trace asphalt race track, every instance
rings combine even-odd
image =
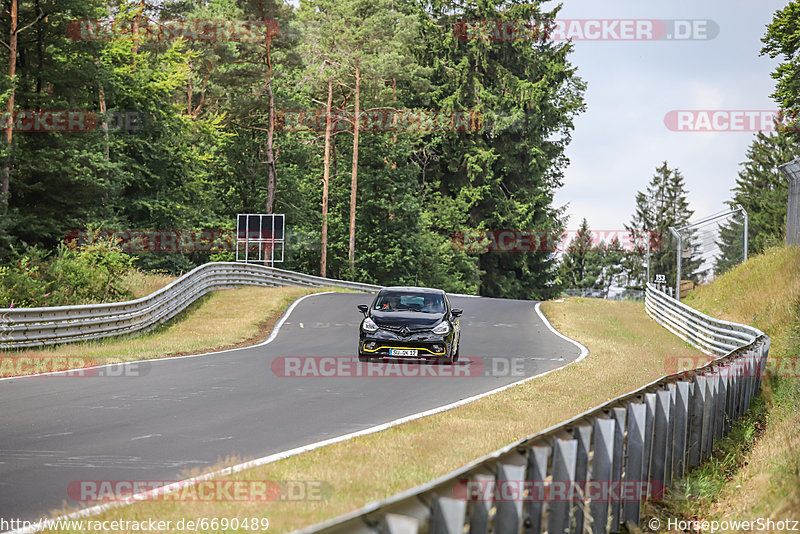
[[[359,364],[355,358],[360,317],[355,305],[372,301],[371,294],[321,294],[300,301],[270,344],[196,357],[160,360],[133,365],[124,376],[81,377],[45,376],[0,380],[0,518],[36,520],[65,505],[84,508],[97,503],[70,500],[67,489],[72,482],[84,480],[180,480],[188,470],[207,468],[232,455],[242,460],[256,458],[360,430],[463,399],[569,363],[581,354],[576,346],[554,335],[535,313],[534,302],[483,298],[451,297],[452,306],[463,308],[461,359],[454,367],[384,361]]]

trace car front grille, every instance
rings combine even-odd
[[[428,332],[432,329],[428,328],[424,328],[416,327],[412,328],[405,326],[400,327],[392,326],[383,326],[379,324],[378,326],[382,329],[399,335],[404,337],[408,336],[412,334],[423,332]]]

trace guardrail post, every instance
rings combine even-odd
[[[724,366],[724,371],[722,375],[725,381],[726,389],[725,410],[723,415],[724,419],[723,424],[723,432],[726,436],[731,430],[735,412],[735,407],[737,394],[735,376],[735,371],[736,367],[734,362],[729,360]]]
[[[575,532],[583,532],[584,518],[584,512],[587,501],[585,493],[586,484],[588,477],[588,466],[591,441],[592,428],[587,425],[579,425],[573,429],[573,435],[577,442],[577,453],[575,474],[576,488],[578,490],[573,493],[574,504]]]
[[[533,484],[536,489],[542,488],[541,495],[535,495],[534,498],[526,500],[525,507],[524,534],[539,534],[542,530],[542,522],[544,499],[544,482],[547,477],[547,468],[551,450],[550,447],[538,446],[531,447],[528,457],[528,475],[527,479]],[[483,529],[479,532],[486,532]]]
[[[612,476],[612,482],[617,485],[621,483],[623,466],[624,440],[626,409],[620,407],[612,409],[612,416],[615,422],[614,446],[613,453]],[[620,520],[620,498],[611,498],[611,529],[614,533],[619,530]]]
[[[722,422],[717,420],[718,406],[720,402],[719,387],[719,373],[716,371],[712,371],[709,375],[709,381],[708,381],[711,397],[710,408],[710,412],[709,416],[710,420],[708,442],[708,454],[710,455],[713,451],[713,444],[715,443],[717,434],[717,426]]]
[[[746,350],[742,357],[743,371],[744,373],[743,384],[745,395],[745,401],[742,409],[742,413],[748,410],[752,397],[751,391],[752,389],[752,370],[751,359],[748,352]]]
[[[548,534],[564,534],[569,532],[571,519],[572,497],[574,490],[578,443],[573,439],[566,440],[556,439],[553,445],[553,459],[551,489],[548,504]],[[498,533],[503,532],[518,532],[515,530],[498,530]]]
[[[757,391],[761,389],[762,381],[766,368],[766,350],[765,352],[766,343],[763,342],[758,344],[756,350],[758,361],[758,373],[756,383],[756,389]]]
[[[740,412],[740,407],[742,403],[742,397],[743,393],[742,388],[742,370],[743,368],[738,357],[734,357],[729,364],[730,368],[729,391],[732,397],[732,401],[730,419],[732,424],[734,420],[738,419]]]
[[[522,515],[522,496],[513,495],[509,496],[507,492],[511,489],[520,488],[524,482],[527,460],[522,464],[497,464],[497,484],[495,488],[495,500],[496,514],[494,518],[494,531],[499,533],[504,532],[516,533],[520,530]]]
[[[664,483],[665,487],[669,487],[672,483],[673,463],[673,449],[674,437],[676,390],[675,384],[671,383],[666,385],[666,390],[669,395],[668,409],[667,432],[664,478]]]
[[[747,359],[743,353],[740,359],[740,367],[742,375],[740,387],[742,391],[741,405],[739,409],[739,418],[748,410],[750,402],[749,393],[749,381],[748,377],[750,372]]]
[[[768,353],[770,345],[770,339],[766,338],[759,346],[759,352],[761,359],[761,363],[757,387],[759,389],[761,388],[762,382],[767,369]]]
[[[710,376],[706,374],[705,389],[705,401],[703,406],[702,425],[701,452],[701,458],[704,459],[711,453],[713,442],[713,420],[715,397],[713,389],[713,383]]]
[[[725,409],[727,401],[728,390],[727,383],[727,374],[724,369],[716,368],[717,380],[717,392],[718,397],[715,406],[715,439],[718,440],[725,435]]]
[[[646,478],[643,474],[645,435],[645,429],[647,410],[644,403],[630,403],[627,407],[627,431],[625,453],[625,480],[628,485],[634,485],[638,488]],[[623,499],[622,510],[622,522],[638,525],[640,512],[640,497],[637,493],[637,498],[634,500],[629,497]]]
[[[675,403],[674,407],[675,413],[675,420],[673,436],[672,451],[673,478],[682,478],[684,474],[687,450],[686,449],[689,419],[690,385],[687,381],[678,381],[676,385]]]
[[[749,409],[749,405],[756,393],[755,387],[757,382],[756,355],[754,350],[749,350],[745,352],[745,360],[747,367],[747,393],[748,401],[745,410]]]
[[[463,533],[466,511],[467,499],[463,500],[444,497],[434,498],[431,509],[431,521],[430,534],[459,534]]]
[[[590,481],[604,486],[609,484],[612,478],[612,471],[615,429],[615,420],[598,418],[594,420],[593,437],[593,456],[591,466]],[[591,528],[593,534],[605,534],[609,529],[609,499],[604,496],[596,500],[591,500],[589,505]]]
[[[469,518],[470,532],[474,532],[479,534],[488,532],[489,528],[489,511],[492,507],[492,503],[489,499],[481,498],[476,501],[474,500],[470,503],[469,512]],[[487,474],[476,474],[471,479],[481,488],[492,488],[492,495],[494,495],[495,487],[495,477]],[[483,495],[490,494],[486,490]]]
[[[688,460],[689,466],[693,467],[700,464],[702,453],[702,436],[703,418],[706,396],[706,377],[695,374],[693,381],[693,393],[691,399],[690,421],[688,443]]]
[[[656,407],[654,421],[654,432],[649,482],[653,483],[652,488],[653,491],[652,498],[658,500],[663,499],[665,480],[668,436],[670,396],[669,391],[663,390],[656,391]]]
[[[384,517],[384,532],[387,534],[418,534],[419,528],[419,520],[413,517],[391,513],[387,513]]]
[[[643,480],[650,481],[652,451],[653,445],[653,436],[656,402],[656,397],[655,393],[646,393],[644,396],[644,402],[646,409],[645,434],[645,440],[643,464]]]

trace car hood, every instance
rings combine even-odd
[[[391,312],[372,310],[371,315],[372,319],[378,326],[387,327],[395,327],[400,328],[405,326],[412,330],[415,329],[432,328],[443,320],[444,314],[440,313],[409,312],[401,311],[393,311]]]

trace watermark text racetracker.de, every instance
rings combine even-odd
[[[375,109],[359,112],[359,132],[475,132],[481,130],[485,124],[483,114],[474,110],[430,110]],[[343,110],[328,112],[321,110],[279,110],[276,114],[275,128],[279,131],[302,132],[300,131],[325,132],[330,122],[331,132],[352,131],[355,123],[355,113]]]
[[[232,230],[217,229],[189,230],[168,229],[160,230],[124,229],[120,230],[71,230],[64,236],[63,243],[69,247],[74,248],[96,244],[102,241],[113,242],[124,252],[137,253],[156,252],[160,253],[175,252],[219,252],[236,250],[236,233]],[[250,232],[250,238],[264,238],[269,239],[271,232]]]
[[[675,132],[746,132],[761,132],[768,133],[775,132],[796,131],[800,130],[798,111],[791,112],[775,110],[706,110],[699,109],[695,110],[671,110],[665,114],[664,123],[668,130]]]
[[[640,502],[646,499],[659,500],[664,496],[664,484],[657,481],[622,480],[584,480],[580,481],[562,480],[472,480],[459,480],[453,489],[453,498],[473,502],[574,502],[579,499],[597,502]]]
[[[526,377],[526,357],[491,357],[483,358],[464,356],[452,365],[432,365],[424,361],[408,359],[393,359],[389,358],[373,360],[368,362],[359,362],[354,356],[281,356],[274,359],[271,364],[271,370],[276,376],[286,378],[464,378],[491,377]]]
[[[758,365],[748,365],[740,364],[730,367],[720,368],[719,372],[725,377],[736,378],[753,378],[774,377],[800,379],[800,356],[786,356],[777,356],[768,358],[763,368]],[[670,356],[665,358],[664,363],[665,374],[673,374],[693,371],[715,360],[709,356]]]
[[[0,356],[0,378],[23,376],[63,378],[92,378],[115,377],[139,377],[146,376],[151,371],[151,363],[146,361],[125,363],[121,362],[99,362],[91,358],[73,357],[39,356],[32,357],[18,356]]]
[[[73,39],[79,41],[139,40],[158,41],[168,41],[180,39],[196,42],[237,41],[263,41],[278,37],[280,33],[279,21],[272,19],[246,19],[242,20],[226,19],[164,20],[153,21],[143,18],[136,20],[112,19],[83,19],[70,21],[67,26],[67,33]]]
[[[519,40],[560,42],[565,41],[670,41],[713,40],[719,35],[720,27],[715,21],[707,19],[541,19],[537,20],[527,19],[509,20],[498,19],[494,20],[460,20],[455,23],[453,29],[456,38],[466,41],[515,41]]]
[[[646,250],[648,243],[651,251],[659,250],[662,244],[661,232],[652,231],[642,232],[632,232],[628,230],[595,230],[583,235],[579,230],[481,230],[467,229],[455,232],[451,237],[451,246],[456,250],[472,253],[507,252],[536,252],[543,253],[566,252],[576,249],[587,249],[584,251],[617,251],[634,252]]]
[[[16,110],[12,112],[7,111],[0,113],[0,129],[11,129],[18,133],[82,133],[89,132],[101,127],[105,131],[112,133],[133,133],[149,127],[152,123],[151,117],[145,113],[133,110],[110,110],[104,114],[89,110]]]
[[[184,481],[148,480],[74,480],[67,485],[67,495],[70,500],[77,502],[98,503],[150,501],[188,502],[230,502],[323,501],[329,498],[332,493],[332,487],[330,483],[320,480],[193,480]]]

